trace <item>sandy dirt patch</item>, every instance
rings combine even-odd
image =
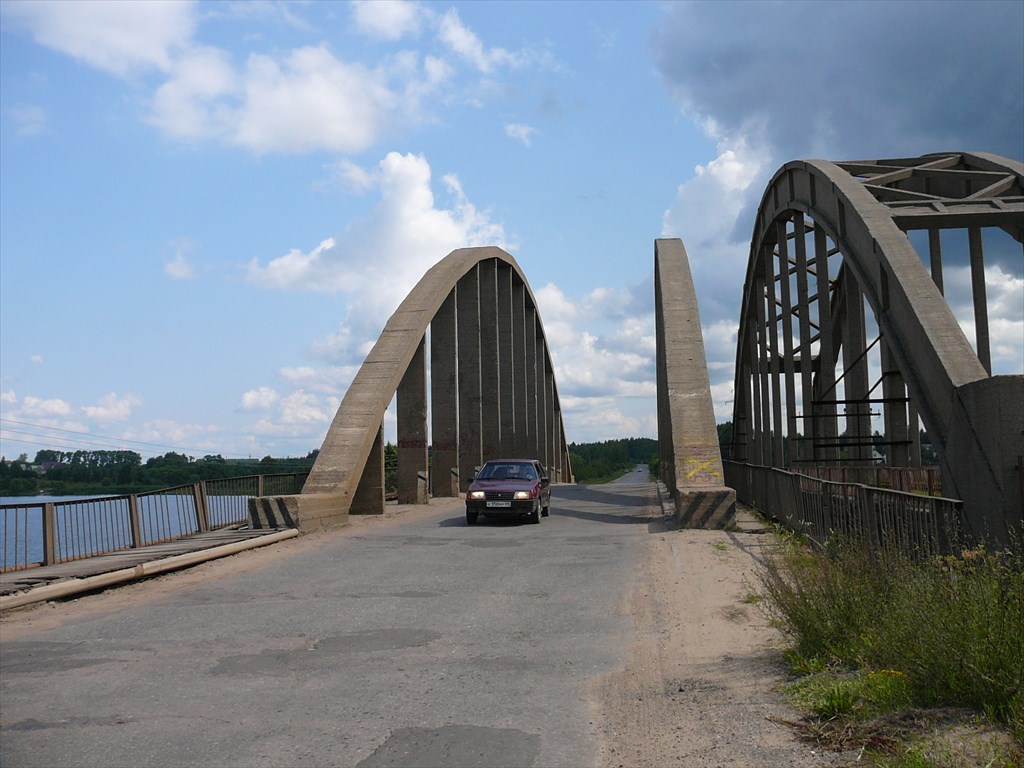
[[[652,535],[647,541],[643,566],[621,609],[635,621],[636,637],[625,668],[596,680],[591,689],[596,724],[602,740],[602,768],[749,766],[758,768],[835,766],[849,762],[851,756],[818,751],[798,741],[791,731],[767,718],[797,719],[798,714],[787,707],[775,689],[786,673],[779,661],[779,635],[769,626],[752,599],[757,590],[754,569],[763,547],[772,545],[770,535],[717,531],[688,530]]]

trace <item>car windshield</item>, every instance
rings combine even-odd
[[[487,463],[481,470],[477,479],[492,480],[536,480],[536,474],[532,465],[528,463],[508,462],[499,462],[495,463]]]

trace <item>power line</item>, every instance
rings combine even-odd
[[[47,431],[42,433],[13,429],[9,427],[3,427],[4,432],[54,440],[62,440],[105,449],[120,448],[125,444],[129,444],[149,447],[144,450],[140,448],[138,452],[157,453],[152,449],[157,448],[188,454],[203,455],[212,454],[209,449],[191,449],[168,445],[60,428],[0,417],[0,423],[14,424]],[[12,442],[49,447],[51,445],[16,437]],[[224,452],[220,452],[217,455],[243,459],[255,458],[250,455]],[[49,432],[56,432],[83,437],[96,438],[96,440],[85,440],[80,438],[49,434]],[[110,441],[109,443],[97,442],[97,440]]]

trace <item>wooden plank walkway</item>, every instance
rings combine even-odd
[[[279,534],[281,529],[222,529],[201,533],[183,539],[56,564],[16,571],[0,573],[0,595],[7,595],[76,579],[82,579],[131,568],[155,561]],[[252,546],[259,546],[261,542],[253,541]],[[147,575],[140,572],[140,577]]]

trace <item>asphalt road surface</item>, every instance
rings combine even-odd
[[[460,504],[413,515],[392,525],[369,526],[300,543],[254,568],[209,571],[211,578],[145,597],[145,584],[124,589],[124,601],[61,621],[45,621],[46,613],[66,609],[43,605],[27,626],[7,622],[0,640],[0,766],[21,766],[521,766],[590,766],[600,759],[587,685],[625,663],[633,625],[619,609],[639,562],[643,538],[662,527],[656,489],[644,469],[603,487],[558,486],[553,496],[552,514],[538,525],[487,520],[468,528]]]

